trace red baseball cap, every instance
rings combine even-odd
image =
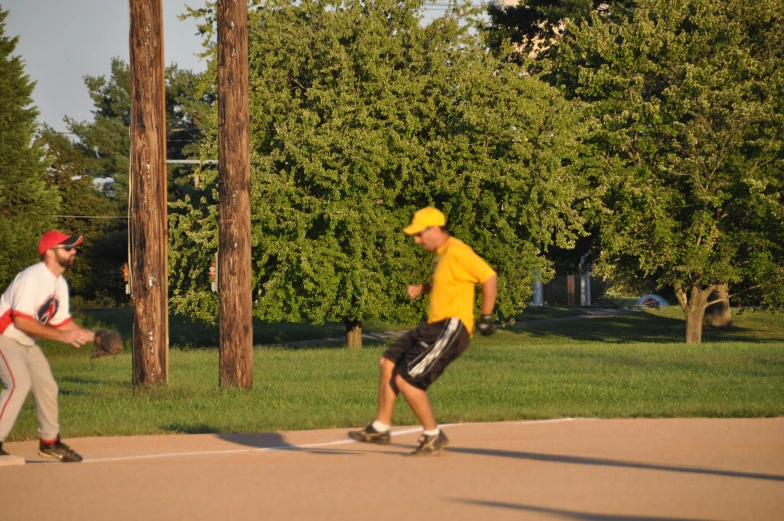
[[[49,230],[41,238],[38,244],[38,253],[41,255],[48,250],[59,245],[67,246],[80,244],[83,240],[83,236],[70,236],[56,230]]]

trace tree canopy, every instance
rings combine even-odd
[[[85,78],[85,84],[94,103],[93,120],[79,122],[66,117],[68,132],[62,133],[46,126],[41,130],[38,142],[45,150],[49,159],[48,182],[62,197],[61,217],[56,222],[69,232],[83,235],[85,239],[80,249],[82,259],[69,276],[76,302],[89,302],[93,305],[111,305],[127,302],[121,268],[128,256],[127,217],[129,156],[130,152],[130,70],[128,64],[117,58],[112,60],[110,75]],[[167,159],[185,159],[198,152],[203,130],[201,118],[209,112],[214,95],[201,91],[200,75],[173,65],[166,69]],[[194,191],[193,166],[172,164],[167,167],[169,200],[176,200]]]
[[[77,149],[81,151],[87,175],[99,180],[107,196],[114,200],[118,213],[124,214],[127,209],[130,142],[129,130],[131,109],[130,88],[130,67],[125,61],[115,57],[111,64],[111,73],[107,76],[85,76],[85,84],[94,103],[93,120],[79,122],[66,117],[68,132],[74,135]],[[201,90],[200,75],[172,64],[165,70],[166,93],[167,159],[186,159],[196,152],[204,131],[201,122],[202,117],[207,113],[214,98],[213,94]],[[192,183],[192,168],[173,164],[168,166],[169,199],[176,199],[191,191]]]
[[[114,218],[116,209],[112,200],[104,195],[87,165],[87,161],[82,152],[66,135],[45,126],[41,129],[37,141],[46,149],[48,168],[47,182],[61,197],[60,215],[57,219],[57,227],[70,234],[83,236],[84,240],[79,249],[79,261],[69,270],[68,277],[74,306],[79,306],[89,302],[90,306],[106,305],[110,307],[127,300],[120,268],[127,259],[127,220]],[[89,219],[83,216],[97,216]]]
[[[277,0],[251,10],[249,23],[253,254],[255,315],[265,320],[360,323],[372,319],[413,321],[422,316],[423,303],[408,301],[406,284],[426,280],[430,260],[402,231],[417,209],[432,204],[446,213],[449,230],[473,247],[499,272],[499,313],[506,318],[522,310],[530,298],[532,270],[549,271],[543,252],[553,244],[569,247],[582,230],[581,216],[572,203],[580,197],[579,178],[573,171],[579,148],[580,114],[551,87],[528,76],[515,64],[500,65],[471,30],[471,11],[459,8],[425,26],[420,22],[421,2],[347,2]],[[217,313],[217,296],[208,292],[207,269],[218,247],[214,185],[199,198],[187,198],[172,224],[172,307],[207,320]],[[202,155],[215,154],[215,135],[207,135]]]
[[[569,98],[586,102],[594,124],[586,142],[595,161],[590,173],[594,186],[603,196],[604,210],[599,227],[606,271],[621,279],[651,275],[659,285],[672,287],[687,316],[687,342],[700,342],[703,313],[711,293],[720,285],[755,287],[764,301],[782,303],[782,192],[784,165],[782,104],[781,1],[775,0],[750,4],[739,0],[640,0],[629,14],[620,18],[596,15],[578,25],[570,25],[562,41],[554,49],[550,80],[562,86]]]
[[[541,59],[549,56],[552,43],[556,42],[564,28],[565,23],[579,24],[590,17],[593,10],[604,17],[622,18],[635,4],[637,0],[521,0],[516,3],[501,3],[491,2],[487,5],[488,23],[482,27],[485,39],[489,46],[497,52],[503,52],[508,41],[514,45],[514,50],[506,58],[522,62],[529,56],[535,59]]]
[[[0,251],[5,252],[4,260],[0,265],[0,291],[2,291],[18,272],[38,260],[36,247],[41,235],[54,224],[52,216],[58,213],[60,201],[56,188],[47,184],[47,169],[46,152],[39,142],[34,139],[37,126],[36,120],[38,112],[31,102],[34,84],[25,73],[23,60],[14,54],[19,37],[8,37],[5,33],[5,21],[9,12],[0,10],[0,113]]]

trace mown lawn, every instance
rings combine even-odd
[[[763,311],[737,315],[733,331],[705,330],[706,343],[694,346],[683,344],[683,321],[677,308],[612,317],[559,321],[508,328],[489,338],[476,337],[468,352],[431,388],[431,401],[442,423],[567,417],[758,417],[784,415],[784,316]],[[375,413],[377,362],[386,344],[376,341],[357,351],[348,351],[338,342],[295,346],[257,347],[254,351],[254,387],[251,391],[219,389],[217,348],[193,348],[201,343],[174,343],[170,353],[170,379],[167,387],[136,389],[131,385],[131,356],[128,348],[122,355],[90,361],[88,346],[79,351],[67,346],[45,346],[61,390],[61,424],[63,437],[165,433],[250,432],[360,426],[371,420]],[[36,423],[32,401],[29,397],[9,440],[36,438]],[[270,336],[280,327],[279,338],[302,340],[294,325],[264,325]],[[303,329],[324,339],[342,333],[339,325]],[[394,421],[399,424],[417,423],[401,398]],[[93,325],[113,325],[106,315],[80,317]]]

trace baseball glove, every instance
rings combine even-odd
[[[115,355],[122,351],[124,346],[122,339],[118,333],[114,331],[104,329],[96,331],[94,341],[96,348],[91,355],[91,358],[97,358],[108,355]]]

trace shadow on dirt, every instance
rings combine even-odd
[[[682,473],[753,479],[784,482],[784,476],[768,474],[742,472],[707,468],[645,463],[586,457],[499,450],[466,448],[449,448],[447,452],[486,456],[494,456],[544,462],[614,467],[673,472]]]
[[[695,518],[683,518],[640,516],[618,515],[591,513],[541,507],[530,505],[493,501],[464,499],[461,498],[452,500],[454,501],[470,505],[483,506],[493,508],[498,508],[554,515],[561,519],[568,519],[580,521],[709,521],[707,520],[699,520]]]
[[[292,445],[287,442],[284,436],[279,433],[273,432],[263,432],[261,433],[220,433],[216,435],[219,439],[239,445],[260,450],[277,451],[302,451],[314,454],[331,455],[355,455],[355,451],[344,451],[332,449],[324,449],[316,446],[310,447],[306,445]]]
[[[179,434],[213,434],[219,439],[244,447],[261,451],[303,451],[315,454],[329,454],[334,455],[357,454],[356,451],[344,451],[332,449],[325,449],[318,447],[309,447],[305,445],[290,445],[282,434],[275,432],[245,433],[218,433],[216,427],[204,424],[193,425],[171,424],[160,427],[167,431]]]

